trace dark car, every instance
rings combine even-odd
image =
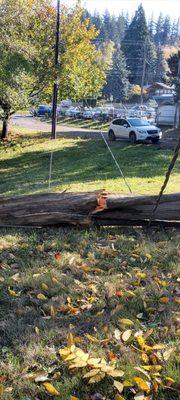
[[[52,114],[52,108],[50,106],[46,105],[41,105],[35,110],[33,115],[38,117],[42,116],[46,116],[50,117]]]

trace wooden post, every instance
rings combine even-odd
[[[53,100],[52,119],[52,132],[51,137],[52,139],[56,139],[56,135],[57,115],[57,107],[58,87],[58,76],[59,56],[59,48],[60,28],[60,0],[57,0],[57,10],[56,29],[56,35],[55,54],[55,79],[53,89]]]

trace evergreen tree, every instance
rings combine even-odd
[[[179,45],[180,41],[180,19],[176,20],[178,21],[174,20],[171,28],[170,40],[170,44],[174,46],[175,45]]]
[[[176,93],[175,99],[176,101],[180,101],[180,51],[177,52],[168,59],[168,64],[170,72],[169,72],[171,83],[175,85]]]
[[[164,45],[168,44],[170,39],[171,27],[170,18],[171,17],[167,16],[166,17],[163,24],[162,35],[161,43]]]
[[[154,19],[153,14],[152,12],[151,17],[149,21],[148,27],[151,38],[152,40],[154,36]]]
[[[113,55],[113,63],[112,68],[109,72],[107,78],[107,83],[104,88],[103,93],[108,99],[112,94],[114,101],[121,101],[126,99],[128,95],[129,89],[128,73],[125,58],[120,46],[116,46],[116,48]]]
[[[168,74],[170,77],[172,84],[174,80],[178,75],[178,65],[180,58],[180,51],[178,51],[178,52],[170,56],[171,57],[167,60],[169,68],[169,74]]]
[[[127,65],[131,73],[130,76],[130,82],[134,84],[141,84],[142,75],[143,67],[143,62],[146,43],[150,40],[149,33],[146,21],[145,14],[143,7],[140,5],[137,10],[133,19],[129,27],[126,32],[122,45],[122,49],[125,55],[126,59]]]
[[[155,71],[155,81],[158,82],[166,82],[167,78],[168,68],[167,60],[166,62],[163,51],[161,46],[159,45],[157,48],[157,57]]]
[[[157,62],[157,50],[155,45],[150,38],[149,38],[146,43],[146,61],[145,72],[145,76],[144,85],[147,85],[152,83],[155,82],[155,74]]]
[[[155,42],[157,45],[162,44],[163,40],[163,33],[164,19],[162,14],[161,12],[158,18],[156,25],[155,23],[156,27],[156,31],[154,37]]]
[[[105,41],[112,40],[112,36],[111,21],[111,16],[108,10],[106,8],[103,18],[103,23],[102,27],[103,37]]]
[[[126,17],[125,19],[123,12],[122,14],[118,16],[117,20],[116,24],[117,22],[117,43],[121,43],[122,39],[123,40],[125,33],[126,28],[127,30],[127,22]]]
[[[127,30],[129,27],[131,21],[130,20],[129,14],[127,10],[125,18],[125,29]]]

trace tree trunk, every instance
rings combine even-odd
[[[58,225],[65,224],[81,226],[100,225],[110,226],[115,225],[143,225],[148,224],[157,200],[157,196],[144,196],[115,194],[100,192],[86,192],[84,193],[51,193],[37,194],[25,196],[9,197],[0,196],[0,226],[39,226]],[[180,194],[167,194],[162,196],[160,203],[154,215],[152,224],[156,224],[160,223],[170,225],[180,225]]]
[[[3,124],[2,131],[1,140],[7,139],[8,138],[8,134],[9,118],[10,118],[9,115],[10,114],[6,115],[4,119],[3,120]]]

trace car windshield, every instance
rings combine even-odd
[[[147,121],[139,118],[130,118],[129,120],[128,118],[128,123],[129,121],[130,125],[135,126],[147,126],[151,124]]]

